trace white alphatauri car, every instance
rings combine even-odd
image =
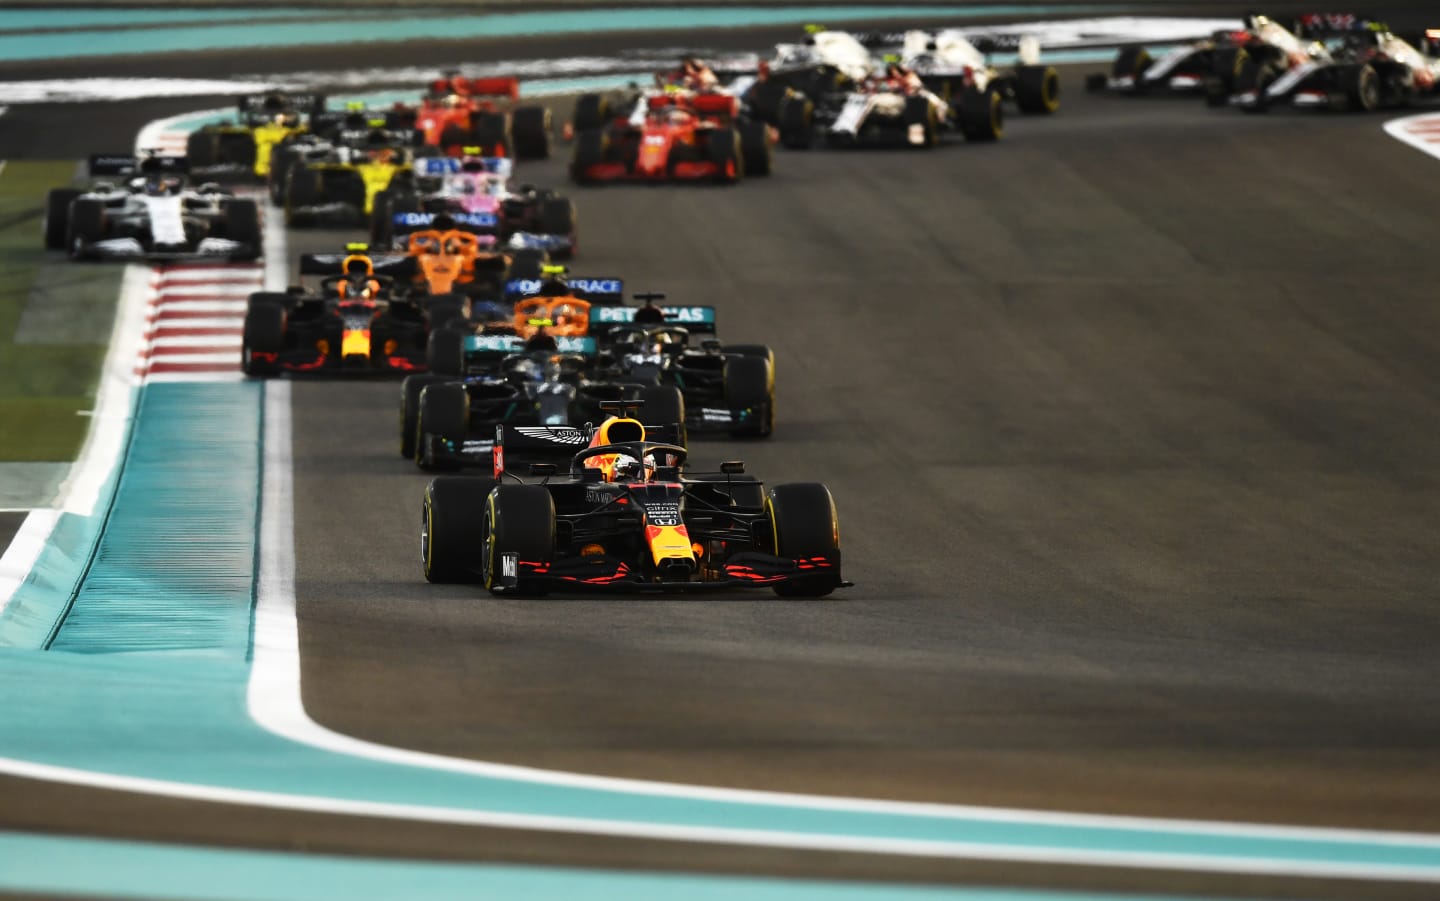
[[[73,259],[179,260],[188,259],[247,261],[260,257],[262,246],[259,211],[255,200],[238,198],[213,183],[193,188],[185,184],[185,158],[151,155],[140,158],[99,154],[90,158],[90,176],[118,178],[117,182],[97,181],[88,189],[60,188],[48,194],[44,230],[46,247],[66,250]]]

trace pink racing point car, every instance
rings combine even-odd
[[[491,235],[510,248],[544,250],[555,258],[572,258],[578,246],[577,217],[573,202],[551,190],[530,185],[510,186],[511,159],[466,155],[458,157],[423,158],[415,160],[415,186],[381,192],[376,199],[371,220],[371,245],[388,250],[403,246],[406,236],[415,231],[436,228],[456,228],[479,235]]]

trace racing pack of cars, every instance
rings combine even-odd
[[[776,428],[776,359],[769,346],[722,341],[717,308],[628,289],[616,273],[573,274],[563,265],[579,248],[576,204],[557,190],[513,182],[516,161],[550,156],[553,127],[548,109],[520,103],[517,81],[446,76],[431,82],[417,104],[329,110],[324,96],[269,94],[240,98],[235,119],[192,132],[185,155],[96,155],[89,160],[90,184],[49,193],[43,243],[78,259],[251,261],[262,253],[260,204],[268,195],[290,227],[318,224],[364,229],[369,241],[300,257],[301,283],[281,292],[255,292],[247,300],[239,365],[251,378],[312,374],[400,376],[397,417],[400,457],[435,476],[423,492],[421,550],[424,577],[433,582],[474,582],[497,594],[539,595],[551,591],[682,592],[731,587],[768,587],[781,596],[819,597],[843,586],[838,521],[831,493],[818,482],[765,487],[736,460],[702,472],[687,463],[691,437],[767,438]],[[643,89],[579,96],[563,135],[572,142],[568,171],[575,183],[694,181],[729,183],[771,173],[775,150],[881,145],[931,149],[953,134],[973,143],[1000,139],[1007,109],[1044,117],[1059,109],[1059,77],[1032,39],[979,39],[957,30],[859,34],[815,28],[770,54],[709,65],[690,57]],[[1259,112],[1282,104],[1369,111],[1440,93],[1440,30],[1409,41],[1371,20],[1345,15],[1304,15],[1291,28],[1256,13],[1243,24],[1154,58],[1140,46],[1120,49],[1109,73],[1090,77],[1086,87],[1126,94],[1195,93],[1213,105]],[[1018,61],[1007,68],[991,63],[997,49]],[[238,194],[234,182],[265,186]]]

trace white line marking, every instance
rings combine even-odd
[[[28,577],[43,550],[61,515],[61,511],[51,509],[31,510],[0,557],[0,615],[2,615],[15,594]]]
[[[1440,159],[1440,144],[1436,143],[1434,131],[1440,128],[1440,113],[1426,113],[1393,119],[1384,123],[1383,128],[1390,136],[1435,158]]]

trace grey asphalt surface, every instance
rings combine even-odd
[[[621,187],[578,191],[583,254],[572,268],[719,307],[723,337],[771,343],[779,359],[780,424],[770,442],[696,442],[701,463],[741,457],[767,481],[825,480],[839,504],[850,589],[827,601],[794,603],[751,594],[720,600],[492,600],[477,589],[429,586],[420,577],[415,523],[425,477],[396,456],[394,383],[299,383],[294,390],[298,589],[306,708],[324,725],[368,739],[464,757],[665,780],[872,797],[1136,814],[1435,831],[1440,828],[1440,618],[1434,605],[1440,565],[1440,337],[1432,268],[1440,163],[1383,135],[1379,117],[1238,114],[1189,103],[1083,96],[1073,71],[1060,117],[1014,121],[1004,143],[917,153],[782,153],[774,177],[730,189]],[[937,862],[585,839],[246,811],[0,779],[0,792],[23,801],[6,825],[236,844],[439,857],[1289,897],[1431,897],[1418,887]],[[522,168],[525,180],[561,182],[559,160]],[[293,236],[292,250],[331,248],[342,234]]]

